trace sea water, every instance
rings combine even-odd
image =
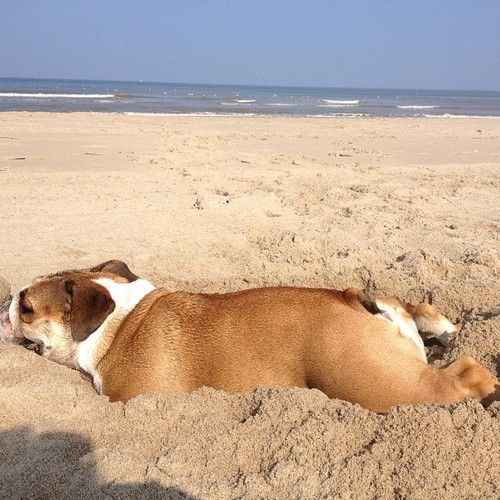
[[[377,117],[476,117],[500,117],[500,91],[407,90],[401,89],[378,89],[220,85],[144,82],[28,79],[0,78],[0,111],[92,112],[187,114],[200,115],[278,115],[336,117],[356,117],[360,116]]]

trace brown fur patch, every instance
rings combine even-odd
[[[72,280],[67,280],[65,284],[67,290],[71,297],[71,310],[70,321],[72,337],[77,341],[83,341],[102,324],[115,307],[115,303],[106,289],[100,285],[90,280],[83,282],[76,282]]]

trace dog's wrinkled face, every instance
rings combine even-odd
[[[25,288],[13,297],[7,311],[0,320],[0,339],[7,343],[22,345],[51,360],[76,368],[75,354],[77,346],[98,328],[115,308],[115,304],[107,289],[95,282],[97,279],[105,277],[117,282],[132,282],[137,278],[122,261],[111,261],[87,270],[68,271],[35,279],[31,285]]]

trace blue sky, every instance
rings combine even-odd
[[[80,0],[0,0],[0,76],[58,78],[138,80],[205,83],[266,84],[274,85],[470,89],[500,90],[500,0],[363,0],[328,1],[312,0],[232,0],[180,0],[176,1]]]

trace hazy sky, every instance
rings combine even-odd
[[[367,87],[467,89],[500,90],[500,0],[347,0],[343,1],[295,0],[180,0],[176,1],[116,0],[0,0],[0,76],[91,79],[143,80],[175,82]]]

